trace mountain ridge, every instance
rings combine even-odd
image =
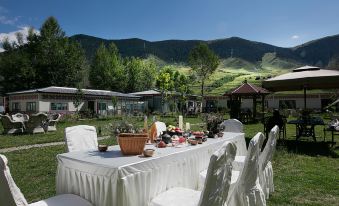
[[[274,54],[274,59],[289,63],[284,65],[288,65],[292,67],[299,65],[308,64],[324,67],[334,67],[337,69],[339,65],[339,35],[333,35],[310,41],[294,47],[281,47],[261,42],[253,41],[238,37],[234,37],[211,40],[182,40],[174,39],[155,41],[149,41],[138,38],[120,39],[106,39],[83,34],[76,34],[69,38],[80,43],[84,49],[88,59],[91,60],[100,44],[103,43],[107,45],[112,42],[116,44],[120,52],[123,57],[132,56],[146,58],[150,55],[156,56],[162,60],[169,63],[187,63],[189,51],[198,43],[203,42],[207,43],[212,50],[222,59],[233,58],[239,58],[254,64],[260,65],[267,54]]]

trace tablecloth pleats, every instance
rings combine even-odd
[[[210,157],[225,141],[234,141],[239,149],[237,153],[246,154],[246,146],[243,133],[225,133],[224,138],[216,139],[210,139],[202,145],[182,148],[172,148],[156,149],[155,154],[152,158],[145,158],[141,156],[118,156],[115,159],[116,146],[109,149],[111,153],[99,153],[96,156],[94,151],[90,152],[83,152],[69,153],[58,155],[57,183],[57,194],[70,193],[78,195],[86,199],[95,205],[99,206],[132,206],[136,205],[140,206],[144,206],[148,205],[152,198],[172,187],[183,187],[193,189],[198,189],[199,177],[199,172],[207,168]]]

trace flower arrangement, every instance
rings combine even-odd
[[[219,126],[221,122],[222,124],[223,119],[223,115],[222,114],[214,113],[209,113],[204,116],[204,119],[207,125],[207,129],[209,132],[208,136],[210,137],[214,137],[214,135],[219,133],[220,129]]]

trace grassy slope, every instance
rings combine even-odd
[[[206,89],[209,95],[220,95],[242,84],[245,79],[249,82],[260,86],[263,78],[267,78],[269,76],[275,76],[283,73],[288,71],[288,70],[276,68],[271,68],[273,67],[262,69],[254,69],[254,66],[252,69],[244,68],[224,67],[222,64],[210,77],[206,82]],[[224,82],[221,86],[217,87],[211,87],[216,81],[220,80],[225,77],[234,78],[230,81]],[[189,75],[192,70],[188,67],[179,66],[181,67],[176,67],[177,70],[186,75]],[[196,83],[192,86],[194,94],[200,94],[200,83]],[[261,80],[255,80],[259,76]]]
[[[327,205],[338,205],[339,199],[339,188],[337,182],[339,181],[338,164],[338,159],[327,155],[319,155],[318,150],[322,142],[317,142],[312,150],[311,154],[300,150],[296,153],[288,147],[278,147],[273,163],[275,182],[275,192],[268,201],[268,205]],[[8,153],[4,154],[8,157],[12,174],[16,182],[28,200],[32,202],[55,195],[55,175],[57,164],[55,155],[65,152],[65,146],[52,146],[54,147],[38,148]],[[251,125],[245,125],[245,130],[247,141],[257,132],[262,130],[262,124],[255,124]],[[288,139],[293,139],[292,135],[295,131],[294,125],[288,125],[287,130]],[[169,124],[175,124],[175,119],[173,118],[161,119]],[[114,138],[101,141],[102,143],[115,144]],[[192,123],[200,123],[200,119],[192,118],[188,120]],[[317,127],[317,135],[322,135],[321,127]],[[338,156],[338,149],[334,156]],[[140,125],[143,123],[139,121]]]

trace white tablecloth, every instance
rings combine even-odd
[[[180,148],[166,147],[168,148],[157,148],[153,157],[147,158],[140,156],[123,156],[118,145],[109,148],[107,152],[102,153],[97,151],[84,151],[61,154],[57,156],[58,163],[56,187],[58,194],[69,193],[78,195],[88,200],[98,206],[123,206],[127,205],[132,206],[138,205],[139,206],[147,205],[152,198],[172,187],[179,186],[194,189],[198,189],[199,177],[199,172],[207,168],[211,154],[222,146],[223,142],[228,141],[236,142],[237,148],[237,155],[246,155],[246,145],[243,133],[229,133],[225,132],[223,138],[213,139],[209,139],[201,145],[191,146],[187,146]],[[150,147],[154,149],[154,145],[146,145],[146,148]]]

